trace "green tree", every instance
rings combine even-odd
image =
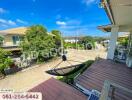
[[[84,45],[91,44],[92,44],[93,47],[95,47],[95,41],[93,37],[89,36],[84,36],[86,37],[81,38],[80,42],[84,44]]]
[[[26,34],[24,38],[22,43],[21,44],[22,49],[23,47],[23,52],[27,52],[28,53],[32,51],[37,52],[38,56],[37,57],[37,61],[39,62],[43,61],[49,57],[47,56],[48,57],[43,56],[46,55],[50,53],[51,48],[54,48],[55,46],[54,39],[53,41],[53,36],[48,34],[47,29],[41,25],[35,25],[30,27],[29,27],[27,31],[26,30]]]
[[[110,38],[104,37],[94,37],[94,39],[96,42],[101,43],[101,42],[109,39]]]
[[[128,39],[129,41],[128,37],[123,37],[125,38],[118,38],[118,41],[120,45],[127,47],[128,43]]]
[[[52,30],[51,32],[53,35],[55,41],[56,47],[57,48],[59,48],[61,45],[61,32],[58,30]]]

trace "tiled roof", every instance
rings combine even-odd
[[[0,34],[5,35],[25,35],[25,31],[28,29],[25,27],[17,27],[19,28],[14,28],[5,30],[1,30],[0,33]]]

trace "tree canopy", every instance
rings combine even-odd
[[[55,43],[57,48],[59,48],[61,45],[61,32],[57,30],[52,30],[51,32],[54,36]]]
[[[82,38],[81,41],[83,43],[87,43],[94,42],[95,41],[93,37],[89,36],[86,36]]]
[[[92,47],[95,47],[95,41],[93,37],[89,36],[84,36],[86,37],[81,38],[80,42],[85,45],[91,44]]]
[[[129,39],[127,38],[129,37],[126,37],[122,38],[118,38],[118,43],[123,46],[127,47]]]
[[[50,57],[50,55],[46,57],[45,56],[45,55],[50,54],[51,50],[51,49],[56,48],[56,44],[57,46],[56,42],[61,39],[58,38],[60,38],[59,31],[56,30],[55,32],[55,30],[50,33],[48,33],[46,28],[41,25],[35,25],[30,27],[29,27],[24,38],[22,44],[21,42],[21,46],[23,50],[23,52],[27,52],[27,53],[32,51],[37,52],[38,55],[37,58],[38,61],[43,61],[49,57]],[[55,39],[54,37],[55,35]]]

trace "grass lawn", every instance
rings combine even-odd
[[[80,74],[81,74],[90,66],[92,66],[90,65],[94,63],[94,60],[88,60],[87,62],[86,60],[84,67],[83,67],[79,70],[78,71],[71,74],[67,76],[58,76],[57,79],[61,81],[69,84],[69,83],[72,84],[73,84],[74,80],[74,78]]]

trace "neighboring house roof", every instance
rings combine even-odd
[[[50,79],[42,83],[30,90],[28,91],[33,92],[40,92],[42,93],[42,97],[43,99],[41,100],[87,100],[88,97],[84,95],[84,94],[72,87],[53,78],[50,78]]]
[[[28,28],[26,27],[16,27],[18,28],[13,28],[4,30],[0,30],[0,34],[3,35],[25,35],[26,33],[24,32],[26,32]],[[54,36],[56,36],[50,32],[47,32],[47,34]]]
[[[14,28],[5,30],[1,30],[0,33],[2,35],[25,35],[25,31],[28,29],[25,27],[17,27],[19,28]]]
[[[127,32],[127,33],[120,34],[119,37],[120,38],[130,37],[128,36],[131,34]]]

